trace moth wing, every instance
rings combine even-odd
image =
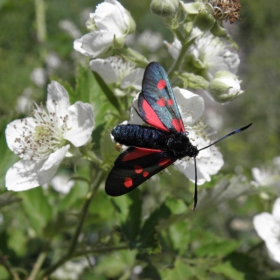
[[[134,147],[131,147],[119,155],[115,162],[114,166],[110,172],[107,178],[105,186],[105,190],[108,195],[113,196],[119,196],[127,193],[131,191],[137,187],[148,179],[154,175],[167,167],[173,163],[177,159],[172,159],[169,154],[160,150]]]
[[[139,112],[142,119],[149,124],[159,129],[164,131],[175,132],[185,132],[185,129],[183,123],[173,91],[169,80],[167,74],[162,66],[155,62],[151,62],[147,67],[145,71],[142,86],[142,90],[139,96],[138,102]]]

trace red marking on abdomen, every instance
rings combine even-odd
[[[174,102],[172,101],[174,100],[170,99],[167,101],[168,105],[172,106]]]
[[[159,166],[163,166],[167,164],[168,162],[169,164],[170,158],[165,159],[165,158],[161,159],[160,159],[158,163]]]
[[[124,185],[126,188],[130,188],[133,184],[133,180],[131,178],[127,177],[126,177],[124,181]]]
[[[144,172],[143,173],[143,177],[147,177],[149,174],[150,173],[146,171]]]
[[[157,88],[160,90],[164,89],[166,87],[166,83],[165,80],[161,79],[161,81],[160,79],[157,85]]]
[[[137,174],[141,173],[143,170],[144,169],[140,166],[134,166],[134,169]]]
[[[172,124],[177,131],[180,132],[181,131],[181,127],[178,120],[176,119],[172,119]]]
[[[164,98],[160,98],[156,103],[160,106],[163,107],[166,105],[166,102]]]

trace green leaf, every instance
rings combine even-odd
[[[138,245],[136,246],[142,250],[150,254],[160,252],[161,248],[161,246],[157,236],[158,234],[156,230],[156,226],[162,221],[160,220],[167,219],[170,215],[171,213],[169,209],[163,204],[163,205],[154,211],[146,221],[140,231],[139,238],[137,241]]]
[[[208,240],[209,243],[203,243],[199,248],[195,250],[195,254],[198,256],[203,257],[223,257],[232,252],[238,248],[240,244],[240,241],[231,240],[227,239],[222,241]]]
[[[22,202],[23,208],[25,212],[29,219],[29,221],[36,232],[38,234],[40,234],[42,230],[52,216],[52,208],[48,202],[47,197],[43,195],[45,194],[43,192],[43,188],[39,187],[26,191],[22,192],[21,191],[18,195],[22,198]]]
[[[180,259],[176,259],[175,263],[173,268],[168,268],[160,271],[160,274],[162,278],[162,280],[171,280],[176,279],[181,280],[194,279],[199,279],[203,280],[208,279],[205,269],[196,267],[192,265],[192,266],[185,263],[181,260]]]
[[[22,257],[26,254],[27,246],[27,237],[25,232],[20,230],[15,230],[14,228],[10,228],[8,231],[9,236],[8,240],[8,244],[9,248],[10,249],[14,250],[17,255],[21,257]]]
[[[99,75],[95,72],[93,72],[93,74],[97,82],[103,91],[103,92],[106,96],[110,103],[120,112],[121,112],[120,104],[119,104],[118,100],[114,94],[108,86]]]
[[[124,273],[128,273],[128,276],[131,274],[132,270],[135,265],[135,259],[137,254],[137,250],[125,250],[121,251],[112,253],[111,254],[100,258],[96,266],[95,265],[95,270],[96,274],[103,275],[107,276],[110,279],[120,279],[120,278]],[[124,279],[128,279],[128,277],[127,278]]]
[[[245,280],[245,276],[242,272],[238,271],[233,267],[229,261],[228,261],[211,268],[210,270],[213,272],[217,274],[221,274],[227,277],[227,279],[236,280]]]
[[[113,203],[114,203],[119,213],[120,228],[123,239],[130,244],[133,249],[136,245],[135,241],[138,234],[141,221],[142,202],[140,198],[140,193],[138,189],[137,189],[127,195],[119,197],[113,199]]]
[[[9,274],[5,268],[3,267],[5,266],[0,266],[0,272],[1,278],[2,280],[6,280],[11,279]]]
[[[116,143],[111,140],[110,133],[111,129],[107,129],[102,132],[100,142],[100,147],[101,155],[103,162],[111,167],[119,154],[116,148]]]

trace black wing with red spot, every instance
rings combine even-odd
[[[167,74],[161,65],[155,62],[151,62],[147,67],[145,71],[142,86],[142,92],[140,93],[138,101],[139,113],[143,120],[147,123],[159,129],[164,131],[175,132],[185,132],[185,129],[182,120],[174,95],[170,82],[168,78]]]
[[[106,182],[105,189],[106,193],[111,196],[119,196],[127,193],[134,189],[141,184],[151,177],[165,168],[172,164],[175,160],[171,158],[169,154],[160,150],[149,149],[134,147],[130,147],[124,152],[116,159],[115,164],[113,168],[109,174]]]

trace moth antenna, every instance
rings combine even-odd
[[[214,142],[209,145],[198,150],[199,151],[203,150],[212,146],[212,145],[216,145],[215,144],[230,136],[238,133],[245,130],[251,126],[253,124],[251,123],[249,124],[248,125],[241,128],[237,129],[234,131],[224,136],[218,140]]]
[[[198,191],[197,190],[197,172],[196,161],[196,157],[194,157],[195,174],[195,186],[194,197],[194,201],[193,210],[194,212],[197,204]]]

